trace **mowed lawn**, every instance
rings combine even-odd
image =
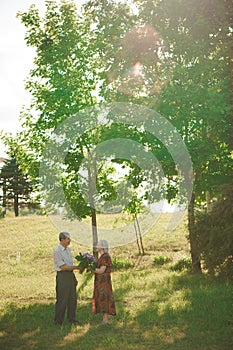
[[[91,311],[91,302],[93,287],[93,275],[76,273],[79,282],[77,319],[81,322],[81,326],[70,326],[66,321],[62,327],[53,325],[55,294],[55,273],[53,269],[52,251],[58,243],[58,229],[53,226],[49,218],[44,216],[24,216],[16,218],[8,216],[0,221],[1,248],[0,253],[0,272],[1,276],[0,291],[0,350],[81,350],[94,349],[123,350],[127,349],[138,350],[162,349],[187,350],[233,350],[233,288],[231,283],[204,274],[196,276],[185,270],[178,272],[171,271],[170,266],[180,259],[189,257],[189,246],[185,221],[171,233],[166,233],[166,227],[170,214],[163,214],[150,232],[143,236],[145,255],[139,256],[136,242],[110,250],[111,255],[118,263],[112,274],[113,287],[117,306],[117,316],[111,318],[111,325],[105,327],[101,323],[101,315],[94,315]],[[84,253],[91,250],[72,241],[70,246],[74,257],[80,252]],[[169,257],[170,261],[163,265],[156,265],[153,261],[154,257]],[[97,220],[108,220],[103,215]]]

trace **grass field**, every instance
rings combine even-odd
[[[165,229],[169,214],[165,214],[160,217],[156,227],[143,237],[145,253],[143,257],[138,255],[136,243],[112,249],[110,253],[113,258],[131,265],[116,269],[112,274],[113,286],[116,302],[117,316],[111,318],[111,326],[101,326],[101,315],[93,315],[91,311],[91,301],[93,286],[93,276],[76,274],[79,281],[77,319],[81,322],[81,326],[71,326],[66,322],[60,327],[53,325],[55,294],[55,273],[53,269],[52,251],[58,243],[58,230],[51,223],[48,217],[40,216],[25,216],[16,218],[10,217],[0,220],[1,247],[0,252],[1,269],[0,300],[0,350],[85,350],[90,349],[129,350],[161,350],[229,350],[233,348],[233,320],[232,316],[233,296],[233,289],[231,284],[206,275],[193,275],[186,270],[179,272],[171,271],[170,266],[178,260],[189,256],[189,245],[186,239],[187,232],[184,222],[173,232],[168,234]],[[71,248],[73,256],[81,252],[86,252],[87,248],[71,241]],[[162,265],[154,264],[154,257],[169,257],[168,262]]]

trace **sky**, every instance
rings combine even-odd
[[[45,8],[44,4],[44,0],[1,0],[0,3],[0,130],[1,130],[15,134],[20,128],[19,116],[22,106],[28,104],[30,100],[30,95],[24,89],[25,82],[33,63],[34,52],[33,48],[27,47],[24,40],[25,32],[25,27],[16,16],[18,11],[23,12],[28,10],[31,4],[35,4],[42,14],[43,14]],[[6,150],[3,144],[0,141],[0,157],[6,157]],[[80,4],[85,1],[79,0],[75,3]]]

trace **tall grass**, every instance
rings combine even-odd
[[[112,249],[111,254],[118,267],[112,274],[113,286],[117,309],[117,316],[111,318],[111,326],[101,326],[101,315],[92,315],[91,310],[91,300],[93,289],[93,278],[91,274],[76,274],[79,281],[77,319],[81,322],[81,326],[71,326],[66,322],[60,327],[53,325],[55,294],[55,274],[53,270],[52,252],[58,241],[58,231],[46,217],[30,216],[0,220],[1,249],[0,254],[1,277],[0,292],[0,350],[7,350],[86,350],[90,348],[116,350],[148,350],[152,349],[175,350],[229,350],[233,348],[232,335],[232,297],[233,287],[228,283],[206,275],[192,275],[186,270],[179,272],[171,270],[167,264],[157,266],[153,260],[154,256],[170,256],[173,263],[189,256],[189,246],[186,237],[185,223],[171,234],[167,234],[165,228],[168,217],[164,214],[156,227],[143,237],[146,255],[138,256],[136,243]],[[71,249],[74,257],[79,251],[85,252],[86,248],[71,241]]]

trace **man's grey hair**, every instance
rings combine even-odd
[[[59,238],[60,242],[62,239],[67,239],[65,238],[70,237],[70,234],[67,232],[60,232],[59,234]]]
[[[109,248],[107,240],[99,240],[98,243],[103,249],[105,253],[108,253],[109,252]]]

